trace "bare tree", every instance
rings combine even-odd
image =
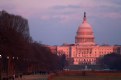
[[[57,54],[52,54],[50,50],[46,46],[41,44],[37,42],[32,41],[32,37],[31,39],[29,32],[29,28],[28,21],[20,16],[7,13],[6,11],[0,11],[0,55],[1,53],[4,57],[4,60],[3,65],[5,66],[7,65],[12,67],[8,69],[11,70],[9,71],[15,71],[11,69],[15,69],[18,72],[28,72],[45,71],[55,71],[61,67],[58,67],[62,65],[58,64],[63,62],[63,66],[65,62],[63,60],[65,59],[55,55]],[[7,57],[7,56],[11,57],[15,57],[14,60],[7,61],[5,57]],[[5,70],[8,67],[4,67]],[[14,58],[10,58],[8,59],[12,59]],[[7,64],[9,62],[10,65]],[[11,65],[12,63],[14,66]],[[10,72],[12,73],[14,72]]]

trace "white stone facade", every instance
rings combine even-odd
[[[107,54],[114,53],[112,52],[117,53],[118,53],[121,51],[117,49],[120,49],[120,46],[109,46],[105,45],[101,46],[97,45],[93,46],[87,46],[73,45],[74,46],[70,45],[63,45],[61,46],[57,46],[57,48],[56,49],[58,54],[65,54],[67,58],[72,58],[73,60],[73,64],[77,64],[75,65],[80,64],[95,64],[96,63],[96,59]]]

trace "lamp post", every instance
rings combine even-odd
[[[0,80],[2,80],[2,65],[1,58],[2,60],[2,55],[0,53]]]
[[[15,57],[9,56],[7,56],[7,76],[8,78],[13,79],[14,77],[14,68],[13,61]]]
[[[7,56],[7,78],[9,75],[9,56]]]

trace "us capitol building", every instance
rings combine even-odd
[[[114,46],[106,45],[98,45],[95,43],[95,39],[93,30],[90,24],[87,21],[86,14],[84,11],[84,15],[82,24],[78,27],[77,32],[75,38],[75,44],[64,44],[60,46],[49,46],[49,47],[53,53],[58,54],[58,55],[65,54],[67,59],[70,60],[70,64],[78,65],[79,64],[96,64],[96,61],[98,58],[107,54],[114,53],[112,52],[116,53],[120,53],[121,55],[121,46],[112,45]]]

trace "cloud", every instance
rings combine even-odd
[[[80,8],[80,6],[78,5],[65,5],[67,6],[63,5],[55,5],[57,6],[53,6],[52,9],[73,9]]]
[[[106,25],[107,26],[107,21],[111,21],[113,22],[108,22],[111,25],[109,26],[115,25],[115,23],[114,21],[117,19],[119,19],[120,22],[121,16],[121,1],[119,0],[0,0],[0,10],[4,9],[5,10],[10,13],[11,13],[15,14],[20,15],[26,18],[31,22],[30,25],[31,30],[32,32],[35,28],[36,27],[38,31],[38,33],[38,34],[42,34],[44,36],[48,37],[48,36],[43,34],[43,33],[44,32],[46,31],[46,33],[49,33],[50,29],[47,31],[45,30],[44,30],[45,28],[48,29],[46,26],[52,27],[50,28],[52,29],[51,31],[55,29],[56,27],[55,33],[57,30],[57,32],[62,30],[62,33],[64,33],[64,31],[67,27],[65,26],[69,25],[70,26],[68,27],[73,29],[69,31],[72,32],[72,30],[74,34],[76,29],[80,23],[83,17],[83,12],[86,10],[89,23],[92,23],[90,22],[91,20],[94,24],[95,25],[101,26],[100,32],[103,32],[103,27],[104,29]],[[42,33],[39,33],[39,31],[43,28],[43,32],[41,32]],[[69,39],[70,41],[72,36],[72,39],[72,41],[74,36],[71,35],[71,36]],[[45,38],[44,37],[42,42],[45,40],[49,40]],[[37,31],[34,32],[30,34],[34,34]],[[39,37],[35,39],[39,39],[42,40]],[[98,28],[97,27],[97,32],[99,32]],[[117,22],[116,24],[121,24],[116,21]],[[58,30],[58,27],[62,27],[60,28]],[[102,21],[102,24],[97,24],[100,23],[101,23]],[[53,36],[52,38],[54,39],[54,36],[52,35]],[[61,35],[62,37],[65,35]],[[106,24],[105,25],[101,25],[104,24]],[[64,25],[64,27],[61,26]],[[36,35],[33,36],[36,37]],[[55,41],[57,41],[56,38]],[[103,36],[102,38],[104,38]],[[104,20],[104,23],[103,22]]]
[[[52,19],[57,20],[61,22],[65,21],[66,22],[70,21],[71,23],[71,20],[78,20],[80,15],[81,18],[81,13],[82,15],[84,11],[88,11],[86,12],[89,13],[89,16],[95,16],[100,17],[99,15],[101,15],[101,17],[117,17],[117,18],[120,17],[119,13],[115,13],[114,15],[114,11],[118,9],[119,11],[121,7],[121,5],[119,5],[120,0],[115,1],[111,0],[110,1],[100,0],[101,1],[97,0],[21,0],[23,1],[19,0],[11,0],[13,1],[5,0],[1,0],[0,5],[1,10],[3,9],[7,10],[16,14],[22,15],[22,16],[27,18],[32,17],[40,17],[41,20],[50,20]],[[98,14],[95,14],[96,13]],[[62,20],[63,19],[65,20]]]
[[[113,13],[108,13],[102,14],[100,15],[106,18],[115,19],[121,19],[121,13],[111,12]]]

